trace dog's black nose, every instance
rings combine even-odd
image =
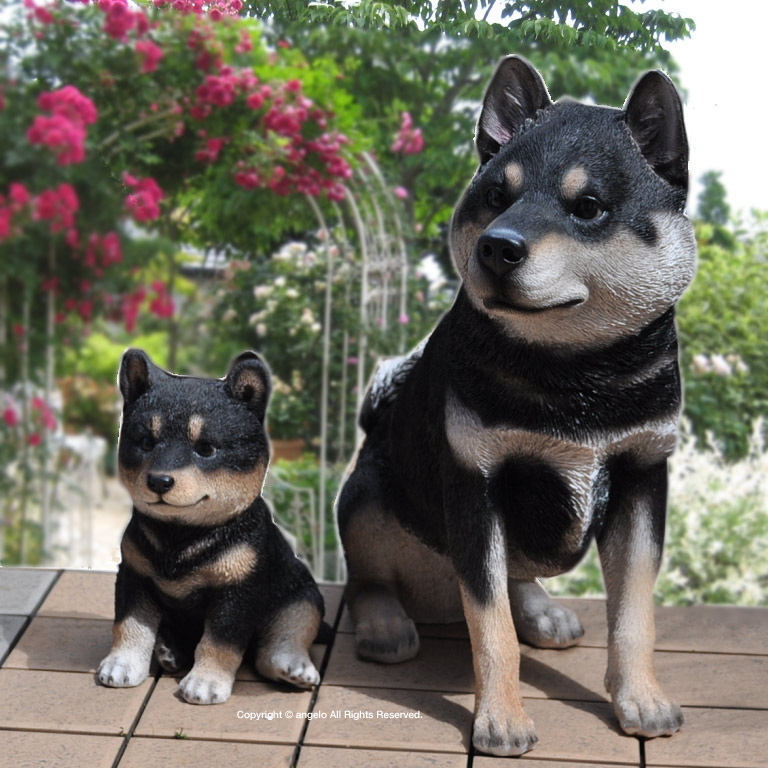
[[[481,266],[498,277],[504,277],[524,261],[528,253],[526,243],[523,237],[514,230],[506,229],[495,229],[483,234],[478,240],[476,246],[476,253]]]
[[[171,490],[174,484],[174,479],[172,476],[159,474],[149,474],[147,478],[147,485],[151,491],[161,495]]]

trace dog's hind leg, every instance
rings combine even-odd
[[[360,658],[383,663],[398,663],[415,657],[419,649],[419,637],[413,621],[409,618],[399,600],[391,589],[383,585],[371,584],[356,586],[353,582],[347,587],[346,596],[355,628],[355,636],[356,652]]]
[[[318,606],[307,600],[298,600],[281,609],[269,625],[259,645],[256,655],[256,669],[263,676],[273,680],[284,681],[301,688],[309,688],[320,683],[320,676],[309,655],[309,648],[316,636],[322,620],[321,612]]]
[[[584,633],[583,628],[575,612],[559,604],[550,598],[543,586],[536,580],[530,581],[510,579],[508,584],[511,610],[518,639],[530,645],[542,648],[565,648],[578,644]]]

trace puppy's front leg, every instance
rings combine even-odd
[[[649,737],[673,734],[684,722],[680,707],[667,698],[656,679],[653,662],[655,635],[653,604],[653,587],[658,572],[663,544],[667,489],[667,468],[666,461],[649,468],[640,468],[626,460],[612,470],[611,498],[605,526],[597,540],[606,587],[609,636],[606,688],[612,696],[614,710],[625,733]]]
[[[465,482],[461,483],[458,471],[447,484],[446,515],[452,558],[458,572],[463,606],[471,641],[476,690],[475,715],[472,744],[481,752],[502,756],[520,755],[532,749],[537,740],[533,723],[524,710],[519,685],[520,652],[510,607],[508,588],[506,539],[501,521],[486,505],[484,492],[478,478],[464,476]]]
[[[205,622],[203,634],[195,650],[194,663],[192,670],[178,683],[181,694],[186,701],[196,704],[213,704],[226,702],[231,693],[236,673],[242,661],[251,632],[250,628],[241,625],[233,626],[228,615],[230,612],[220,608],[210,613]]]
[[[104,685],[112,687],[134,687],[144,681],[148,675],[157,632],[161,617],[159,609],[147,592],[140,577],[126,563],[121,563],[116,580],[115,603],[115,621],[113,625],[113,640],[109,655],[100,663],[97,674],[98,680]]]

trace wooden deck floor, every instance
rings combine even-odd
[[[493,768],[500,759],[475,754],[470,745],[474,685],[469,644],[464,626],[421,627],[422,645],[416,660],[390,667],[356,660],[349,619],[342,607],[340,586],[324,585],[328,620],[337,626],[332,644],[314,646],[313,653],[324,680],[315,692],[303,692],[263,681],[251,669],[241,668],[231,699],[223,705],[197,707],[179,700],[176,679],[158,674],[133,689],[107,689],[94,682],[94,671],[110,645],[114,573],[4,568],[0,578],[0,766],[96,768],[159,766],[346,768]],[[545,651],[524,647],[521,674],[526,707],[536,723],[540,743],[520,761],[531,768],[575,768],[623,766],[714,768],[768,768],[768,610],[728,607],[657,608],[657,672],[666,690],[683,705],[687,724],[677,736],[643,742],[619,732],[602,685],[606,636],[603,602],[598,600],[567,600],[581,615],[587,633],[581,646],[564,651]]]

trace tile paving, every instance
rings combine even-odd
[[[339,585],[323,585],[329,621],[338,625],[332,644],[313,646],[312,654],[324,677],[320,688],[309,693],[262,680],[249,666],[241,667],[231,699],[223,705],[196,708],[180,699],[175,678],[156,673],[135,689],[108,689],[96,684],[93,673],[110,644],[114,573],[0,568],[0,768],[138,768],[143,766],[330,768],[493,768],[501,759],[476,754],[470,745],[474,684],[469,643],[464,625],[420,627],[422,642],[418,658],[395,667],[358,661],[354,654],[352,629]],[[657,607],[657,670],[664,687],[683,705],[687,724],[672,738],[643,741],[620,733],[602,684],[606,635],[603,601],[571,599],[562,601],[578,611],[587,630],[582,646],[562,652],[523,647],[521,676],[526,708],[536,723],[539,744],[519,762],[529,768],[768,768],[768,610],[717,606]]]

